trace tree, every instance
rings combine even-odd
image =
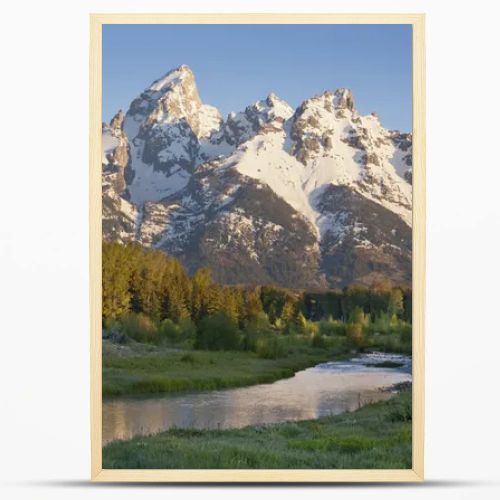
[[[144,251],[132,279],[133,301],[133,307],[136,312],[142,312],[155,320],[160,320],[165,313],[165,307],[166,284],[168,282],[171,271],[171,260],[166,254],[160,251]]]
[[[271,323],[274,324],[280,319],[287,294],[286,290],[285,290],[268,285],[260,286],[260,296],[263,309],[267,314]]]
[[[103,318],[115,318],[128,312],[131,308],[132,294],[130,289],[132,276],[135,271],[135,267],[137,263],[140,249],[137,245],[124,246],[116,242],[104,242],[102,249],[102,312]]]
[[[205,317],[199,322],[197,336],[196,347],[200,349],[217,350],[231,350],[239,348],[239,331],[236,322],[221,312]]]
[[[192,279],[191,309],[192,316],[195,321],[200,320],[203,316],[207,314],[208,294],[208,290],[212,283],[211,273],[209,269],[205,268],[199,268],[194,275]]]
[[[345,321],[352,316],[352,314],[355,308],[361,308],[363,312],[368,311],[370,306],[369,295],[369,291],[367,287],[363,285],[356,284],[345,288],[344,290],[342,302],[343,317]]]
[[[263,312],[262,301],[261,303],[260,293],[256,290],[247,290],[244,296],[245,310],[245,319],[250,320],[256,318],[259,314]]]
[[[224,298],[222,290],[217,284],[211,284],[206,291],[206,300],[204,310],[204,314],[212,315],[223,310],[224,306]]]
[[[410,289],[405,289],[404,294],[403,304],[404,306],[404,313],[403,318],[406,322],[411,323],[412,321],[412,290]]]
[[[229,317],[234,321],[239,322],[244,315],[244,301],[240,289],[233,287],[227,286],[222,289],[222,311]]]
[[[296,304],[292,297],[288,296],[283,306],[283,308],[281,314],[281,318],[284,323],[288,323],[292,322],[296,314]]]
[[[390,317],[394,316],[399,317],[403,314],[403,294],[401,288],[393,288],[390,292],[389,296],[388,305],[388,313]]]
[[[369,320],[369,315],[365,315],[365,314],[362,308],[358,306],[355,306],[351,313],[350,320],[350,321],[357,324],[364,325],[365,325],[365,327]]]
[[[173,280],[169,285],[166,295],[165,317],[169,318],[177,323],[183,319],[190,317],[190,313],[181,287],[178,280]]]

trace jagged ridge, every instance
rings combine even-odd
[[[364,117],[357,112],[351,90],[340,89],[307,99],[295,110],[274,94],[223,120],[216,108],[201,103],[192,70],[183,65],[156,81],[131,103],[126,115],[120,112],[109,125],[103,125],[103,236],[108,239],[136,239],[144,245],[156,247],[180,256],[192,271],[200,265],[209,265],[222,282],[271,282],[285,285],[306,286],[344,285],[353,282],[368,282],[385,277],[397,283],[410,283],[411,276],[411,135],[384,129],[375,113]],[[371,224],[384,228],[373,233]]]

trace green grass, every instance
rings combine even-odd
[[[354,412],[322,419],[222,431],[177,429],[146,437],[136,437],[127,441],[115,441],[103,448],[103,468],[108,469],[196,469],[200,468],[225,469],[295,468],[300,469],[358,469],[362,468],[393,469],[411,469],[411,392],[406,390],[387,401],[368,405]]]
[[[272,382],[282,378],[291,377],[296,372],[310,366],[337,358],[350,352],[350,348],[343,338],[323,348],[313,348],[308,341],[290,338],[286,340],[286,356],[276,359],[264,359],[251,352],[237,351],[204,351],[168,348],[136,343],[121,345],[103,342],[103,397],[113,396],[154,393],[164,393],[199,390],[209,390]]]
[[[397,353],[411,355],[412,351],[412,340],[411,335],[394,333],[387,334],[373,335],[368,336],[364,344],[365,348],[370,350],[374,350],[391,353]]]

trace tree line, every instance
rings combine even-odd
[[[122,244],[115,242],[104,242],[102,257],[102,312],[104,320],[116,319],[128,313],[142,313],[156,323],[167,319],[177,324],[187,319],[197,324],[207,316],[222,313],[242,328],[246,322],[265,314],[270,324],[282,330],[300,329],[308,321],[320,321],[328,318],[346,323],[356,320],[360,314],[374,319],[384,316],[395,318],[411,323],[411,290],[392,287],[385,283],[378,283],[371,286],[354,285],[340,290],[314,291],[290,290],[271,285],[251,286],[223,285],[213,282],[209,268],[200,268],[191,278],[179,260],[160,251],[145,249],[136,243]]]

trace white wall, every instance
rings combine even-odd
[[[102,498],[163,497],[167,494],[185,494],[222,499],[238,495],[242,500],[270,492],[263,489],[177,489],[86,486],[89,473],[89,389],[87,261],[88,12],[120,11],[235,11],[233,1],[66,1],[22,2],[3,3],[1,36],[1,185],[0,266],[2,418],[0,448],[0,470],[8,498]],[[351,487],[333,491],[323,487],[309,493],[301,489],[272,489],[277,498],[295,499],[311,493],[322,498],[338,493],[343,498],[419,498],[499,498],[499,486],[490,482],[498,473],[499,428],[498,363],[500,342],[499,263],[500,210],[498,200],[500,182],[499,143],[498,11],[493,1],[341,1],[281,1],[291,11],[427,12],[428,128],[428,256],[426,474],[430,484],[402,490],[398,487]],[[238,11],[280,11],[280,3],[264,0],[238,2]]]

